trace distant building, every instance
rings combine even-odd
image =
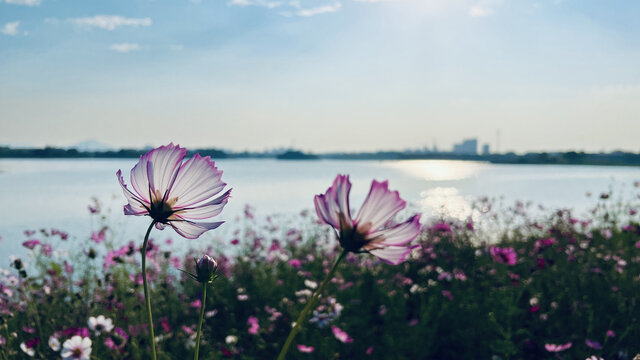
[[[490,153],[490,145],[488,144],[484,144],[482,148],[482,155],[489,155]]]
[[[473,155],[477,155],[478,143],[477,139],[473,138],[474,139],[466,139],[461,142],[463,143],[455,144],[454,143],[453,149],[453,153],[458,154]]]

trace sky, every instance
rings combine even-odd
[[[67,146],[91,139],[116,147],[158,146],[172,141],[188,147],[213,147],[239,151],[291,147],[313,152],[395,150],[436,146],[443,151],[465,138],[476,138],[494,151],[640,151],[640,1],[609,0],[253,0],[0,0],[0,144],[14,146]]]

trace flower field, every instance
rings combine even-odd
[[[408,260],[399,265],[390,265],[369,254],[347,254],[295,340],[287,359],[508,359],[585,358],[632,359],[640,350],[640,309],[636,304],[640,287],[640,225],[633,206],[602,196],[588,218],[577,218],[567,211],[546,211],[534,216],[531,207],[521,204],[498,210],[487,200],[474,205],[481,218],[477,222],[440,219],[423,225]],[[204,319],[200,359],[275,359],[295,320],[341,250],[334,231],[307,212],[288,218],[256,218],[248,206],[244,218],[225,224],[234,229],[226,238],[188,240],[158,232],[148,241],[147,256],[158,359],[187,359],[193,355],[202,287],[176,268],[195,272],[194,258],[208,252],[218,263],[217,277],[209,288]],[[56,359],[76,349],[78,354],[89,349],[91,359],[144,359],[150,357],[140,265],[140,238],[118,247],[107,219],[96,204],[89,207],[98,224],[91,234],[70,234],[56,229],[26,230],[23,239],[2,239],[6,241],[22,241],[30,256],[7,259],[0,278],[0,353],[4,359]],[[176,244],[194,250],[176,252]]]

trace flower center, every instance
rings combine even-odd
[[[72,357],[77,359],[81,358],[82,354],[82,349],[80,348],[75,348],[72,352]]]

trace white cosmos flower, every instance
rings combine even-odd
[[[61,351],[62,360],[90,360],[90,356],[92,349],[91,347],[92,345],[91,339],[85,338],[77,335],[69,339],[64,342],[62,353]]]
[[[58,338],[54,336],[50,336],[49,341],[48,339],[48,344],[51,349],[56,352],[60,350],[61,346],[60,342]]]
[[[88,325],[89,329],[99,335],[103,332],[110,332],[114,327],[112,320],[103,316],[102,314],[97,317],[90,317],[88,321]]]

